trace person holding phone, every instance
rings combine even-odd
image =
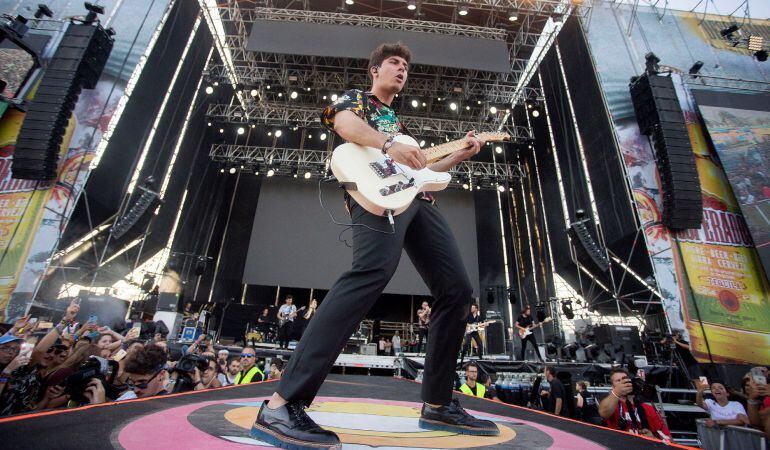
[[[696,395],[696,404],[708,412],[710,417],[706,422],[707,427],[713,427],[719,425],[732,425],[747,426],[749,423],[748,415],[742,404],[736,401],[729,401],[727,389],[723,383],[715,381],[711,383],[711,393],[714,399],[708,398],[704,399],[704,391],[710,386],[706,383],[699,383]]]
[[[766,384],[767,374],[767,368],[763,367],[757,367],[743,377],[743,386],[747,399],[747,410],[749,422],[751,426],[764,431],[766,437],[770,440],[770,386]],[[764,378],[753,376],[760,373],[764,374]]]

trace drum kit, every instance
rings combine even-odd
[[[255,327],[248,327],[244,336],[246,344],[271,343],[275,342],[277,334],[277,325],[270,323],[272,324],[259,324]]]

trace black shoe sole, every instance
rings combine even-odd
[[[281,435],[257,424],[253,424],[249,435],[253,438],[279,448],[290,450],[316,450],[320,449],[341,450],[341,443],[330,445],[303,441]]]
[[[488,428],[477,428],[473,427],[449,424],[443,422],[420,418],[418,423],[419,428],[427,430],[452,432],[465,435],[486,436],[496,436],[500,434],[499,428],[495,427],[494,429]]]

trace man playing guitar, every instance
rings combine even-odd
[[[288,348],[288,344],[291,336],[293,322],[297,315],[297,309],[295,305],[293,305],[293,296],[290,294],[285,297],[285,303],[280,308],[277,314],[277,317],[279,321],[278,339],[280,348]]]
[[[531,309],[527,304],[522,311],[521,315],[517,318],[516,325],[517,328],[521,337],[520,361],[524,361],[526,350],[526,346],[528,342],[531,344],[539,360],[544,361],[539,351],[535,337],[531,330],[540,324],[534,324],[533,318],[531,316]]]
[[[466,319],[466,331],[461,359],[461,361],[464,360],[464,356],[469,353],[472,357],[472,345],[471,340],[475,341],[477,348],[477,357],[480,359],[483,353],[483,344],[479,332],[485,326],[486,322],[483,322],[479,309],[476,303],[472,303],[470,306],[470,313]]]
[[[429,330],[431,311],[430,307],[427,301],[423,301],[421,308],[417,310],[418,320],[418,336],[417,351],[418,357],[422,350],[423,339],[427,340]]]
[[[418,423],[421,428],[455,433],[479,435],[499,435],[499,429],[493,422],[474,418],[452,397],[456,360],[463,340],[464,320],[473,290],[457,245],[448,224],[429,194],[419,194],[406,210],[394,217],[377,216],[367,211],[352,199],[348,199],[353,231],[352,267],[334,283],[300,341],[283,374],[276,391],[261,407],[251,432],[252,437],[278,446],[297,448],[342,448],[337,434],[317,425],[304,410],[311,404],[338,355],[361,320],[375,303],[395,272],[404,248],[435,299],[432,310],[422,391],[423,408]],[[321,122],[349,142],[378,149],[392,158],[393,163],[420,169],[426,167],[427,158],[419,147],[395,142],[394,135],[408,132],[390,105],[407,81],[411,52],[404,44],[382,44],[371,53],[368,69],[372,84],[370,92],[348,91],[322,112]],[[470,131],[466,137],[467,147],[431,164],[432,171],[445,171],[476,154],[484,143]]]

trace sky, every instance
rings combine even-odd
[[[703,13],[704,9],[709,13],[714,13],[722,15],[728,15],[738,9],[733,15],[741,18],[745,16],[745,0],[642,0],[639,4],[654,4],[659,7],[663,7],[667,1],[669,9],[689,11],[694,8],[698,13]],[[749,12],[749,17],[760,19],[770,19],[770,0],[748,0]],[[633,0],[622,0],[627,3],[633,3]]]

